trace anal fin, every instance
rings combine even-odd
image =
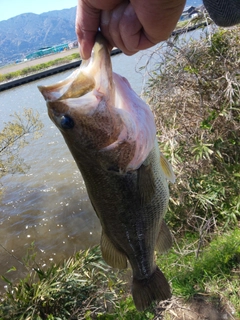
[[[112,267],[114,268],[123,269],[127,268],[127,259],[124,253],[123,253],[116,248],[107,235],[106,235],[103,230],[101,238],[101,246],[102,256],[103,258],[106,262],[108,264]]]
[[[144,204],[150,202],[154,195],[156,187],[155,184],[154,176],[151,164],[142,164],[138,170],[138,186],[140,194],[141,199],[141,203]]]
[[[173,240],[172,237],[172,235],[169,229],[164,220],[163,220],[161,225],[157,240],[156,245],[156,249],[159,253],[163,253],[167,251],[171,248]]]

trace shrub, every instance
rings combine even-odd
[[[239,34],[240,26],[226,30],[218,29],[199,40],[182,41],[178,39],[162,44],[161,51],[165,50],[164,56],[159,58],[159,62],[155,69],[150,75],[149,85],[146,96],[155,114],[160,147],[172,163],[177,177],[177,183],[171,187],[171,195],[170,208],[168,216],[169,222],[176,232],[213,230],[220,226],[230,227],[237,224],[240,216],[240,124],[240,72],[239,68],[240,48]]]
[[[100,251],[98,247],[94,249],[80,252],[60,265],[52,265],[45,271],[35,264],[34,257],[29,256],[26,263],[29,270],[28,276],[16,285],[6,278],[2,277],[8,285],[6,294],[2,297],[2,301],[0,307],[0,319],[8,320],[9,319],[21,320],[25,319],[40,320],[48,320],[59,319],[64,320],[83,319],[96,311],[100,312],[106,310],[108,306],[113,306],[118,297],[118,293],[122,287],[123,281],[117,279],[116,272],[113,273],[107,265],[102,261]]]

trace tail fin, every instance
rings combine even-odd
[[[132,294],[133,298],[136,308],[140,311],[142,311],[148,307],[149,307],[152,302],[156,300],[159,301],[169,299],[171,296],[171,292],[170,287],[165,277],[159,268],[157,267],[155,271],[149,279],[138,280],[134,278],[133,281]]]

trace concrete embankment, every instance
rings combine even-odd
[[[66,64],[50,68],[43,71],[26,76],[18,79],[12,80],[8,82],[0,84],[0,92],[18,86],[37,80],[46,77],[65,71],[71,69],[79,67],[81,63],[81,60],[77,60],[79,61],[74,61]],[[111,53],[111,55],[113,55],[121,53],[121,50],[117,49],[113,49]]]

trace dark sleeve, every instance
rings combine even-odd
[[[240,23],[240,0],[203,0],[204,5],[210,16],[215,23],[220,26],[226,27],[235,25],[239,23]]]

